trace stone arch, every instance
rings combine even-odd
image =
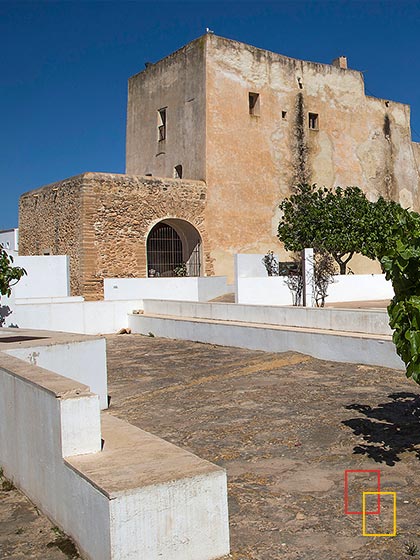
[[[147,236],[146,246],[147,260],[147,276],[151,277],[158,276],[200,276],[203,274],[202,251],[202,240],[199,231],[189,222],[185,220],[177,218],[166,218],[154,224]]]

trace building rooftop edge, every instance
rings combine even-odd
[[[67,177],[26,191],[20,195],[20,198],[33,194],[44,189],[45,190],[60,186],[64,183],[78,180],[98,178],[108,178],[112,177],[134,179],[141,179],[145,182],[159,182],[164,183],[166,182],[184,184],[192,184],[206,186],[205,181],[200,180],[178,179],[167,177],[150,176],[144,175],[107,172],[92,172],[88,171],[82,173]]]
[[[244,42],[218,35],[212,32],[210,33],[207,32],[202,35],[192,40],[176,50],[153,63],[150,64],[153,67],[170,58],[175,56],[187,47],[209,37],[214,37],[230,43],[243,46],[258,51],[268,53],[284,60],[292,61],[300,63],[304,63],[310,65],[322,66],[332,68],[338,71],[349,72],[356,74],[361,78],[364,84],[364,74],[362,71],[351,68],[340,68],[330,63],[310,61],[305,59],[300,59],[281,54],[271,50],[249,44]],[[392,100],[385,97],[368,96],[365,92],[365,97],[375,99],[386,101],[405,106],[411,106],[407,103]],[[129,77],[129,81],[148,70],[147,67]]]
[[[308,64],[318,65],[335,68],[340,70],[357,73],[363,77],[363,73],[358,70],[350,68],[339,68],[330,63],[318,62],[292,57],[267,49],[236,40],[212,33],[204,33],[204,34],[191,41],[169,54],[150,64],[154,66],[176,55],[187,47],[208,37],[214,37],[230,43],[234,43],[240,45],[259,51],[266,52],[286,60],[301,62]],[[145,67],[144,69],[136,73],[129,77],[130,80],[148,70]]]

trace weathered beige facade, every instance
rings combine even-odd
[[[51,195],[29,211],[28,199],[44,189],[23,196],[20,222],[22,251],[30,253],[42,251],[42,246],[63,248],[71,237],[71,251],[83,253],[91,242],[95,248],[95,276],[97,283],[104,276],[145,274],[145,240],[150,222],[145,216],[154,199],[147,183],[157,181],[134,176],[173,177],[182,175],[182,194],[177,181],[164,180],[168,190],[160,189],[159,202],[152,212],[155,221],[180,214],[202,231],[206,274],[226,274],[232,279],[234,253],[260,253],[280,248],[276,235],[279,218],[278,202],[290,194],[295,183],[304,181],[329,186],[358,185],[373,199],[380,195],[397,200],[406,207],[420,210],[419,180],[420,148],[411,139],[409,106],[365,95],[363,77],[360,72],[346,68],[346,60],[342,56],[331,65],[300,61],[211,34],[207,34],[131,78],[128,97],[126,177],[110,175],[95,182],[102,185],[101,198],[108,203],[102,207],[101,220],[109,225],[99,235],[96,222],[79,213],[71,231],[50,225],[43,232],[43,214],[63,214],[72,205],[65,201],[63,209],[51,205]],[[28,238],[28,222],[40,224],[38,248]],[[85,272],[78,271],[78,280],[73,282],[75,292],[87,293]],[[204,188],[203,183],[185,183],[184,179],[205,182],[205,198],[200,200],[199,211],[194,205],[196,191]],[[118,210],[134,204],[138,210],[135,215]],[[131,185],[137,181],[144,186],[137,190]],[[73,206],[81,194],[74,193]],[[80,264],[73,263],[73,275]],[[64,182],[59,185],[57,193],[64,189]],[[115,243],[122,250],[114,251]]]

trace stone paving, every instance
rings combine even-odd
[[[410,557],[420,557],[420,490],[417,481],[420,464],[420,388],[399,372],[382,368],[320,361],[297,354],[277,354],[132,335],[107,336],[111,405],[109,412],[226,468],[228,475],[232,560],[359,560],[399,560]],[[18,492],[0,492],[0,558],[60,560],[73,557],[52,544],[61,538],[51,530],[51,525]],[[362,516],[343,514],[344,474],[345,469],[381,469],[381,491],[395,491],[397,495],[397,537],[362,537]],[[387,496],[381,499],[381,515],[367,515],[367,532],[387,532],[392,530],[392,512]],[[361,491],[377,488],[369,473],[353,476],[349,489],[350,509],[361,509]]]

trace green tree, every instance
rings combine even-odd
[[[346,249],[350,255],[357,252],[371,258],[377,258],[387,279],[391,281],[395,294],[388,308],[388,313],[393,334],[393,340],[398,354],[406,365],[406,375],[420,385],[420,214],[401,208],[398,203],[379,198],[377,202],[369,202],[360,190],[355,187],[333,191],[326,189],[319,189],[314,185],[299,185],[298,192],[280,205],[285,213],[279,227],[279,237],[288,249],[297,250],[307,246],[320,246],[332,254],[341,255]],[[345,222],[347,229],[354,228],[354,234],[345,236],[342,227]],[[347,211],[341,204],[344,199],[348,205]],[[337,219],[336,225],[332,221],[334,214]],[[294,223],[298,231],[291,231]],[[344,239],[340,241],[340,230]]]
[[[7,296],[11,296],[11,288],[19,281],[22,276],[27,274],[25,270],[21,267],[13,266],[13,257],[6,252],[1,246],[0,248],[0,295]]]
[[[401,209],[398,216],[398,220],[392,224],[393,230],[392,235],[383,240],[382,246],[377,245],[377,254],[379,258],[387,279],[392,281],[395,295],[388,307],[391,327],[394,331],[393,338],[398,353],[406,366],[406,375],[420,384],[420,214]]]
[[[278,227],[278,237],[284,244],[286,250],[299,251],[307,247],[316,247],[331,254],[339,268],[340,274],[345,274],[347,270],[347,265],[355,253],[363,253],[371,258],[375,258],[378,248],[385,237],[390,233],[395,213],[395,203],[379,199],[377,203],[371,203],[359,187],[351,187],[331,189],[307,184],[301,184],[296,187],[296,192],[280,204],[283,215]]]

